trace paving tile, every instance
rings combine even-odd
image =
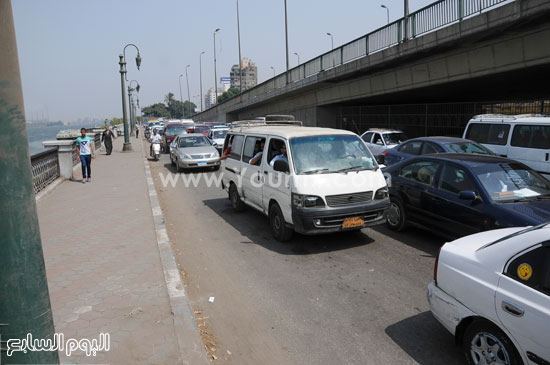
[[[81,352],[75,352],[69,357],[60,352],[60,363],[86,363],[137,364],[141,363],[170,364],[179,363],[179,354],[176,336],[162,270],[151,211],[141,148],[140,144],[132,140],[134,152],[121,153],[123,138],[117,138],[115,144],[113,154],[107,157],[101,150],[92,162],[93,182],[85,184],[67,181],[41,200],[37,206],[49,288],[56,331],[64,333],[65,338],[98,338],[100,333],[109,333],[111,337],[111,349],[107,352],[99,353],[94,357],[88,357]],[[131,311],[140,307],[142,311]]]

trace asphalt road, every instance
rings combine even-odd
[[[432,317],[427,304],[425,287],[432,278],[435,257],[444,240],[430,233],[415,229],[396,234],[383,226],[358,232],[315,236],[295,235],[290,243],[279,243],[271,237],[267,218],[251,208],[242,213],[234,212],[222,188],[207,187],[204,178],[220,172],[197,171],[201,179],[199,187],[186,187],[180,178],[174,186],[163,186],[160,174],[175,174],[166,154],[161,160],[150,164],[172,242],[200,328],[205,332],[211,354],[220,362],[244,364],[461,364],[465,362],[451,335]]]

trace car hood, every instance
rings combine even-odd
[[[212,153],[216,152],[216,149],[212,146],[202,146],[198,147],[179,147],[177,148],[178,152],[179,152],[191,155],[192,154],[205,154]]]
[[[524,221],[523,224],[531,224],[535,225],[550,222],[550,200],[542,200],[538,201],[534,201],[511,203],[497,203],[496,205],[505,212]]]

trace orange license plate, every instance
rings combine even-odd
[[[364,225],[364,219],[363,219],[359,217],[350,217],[344,219],[342,226],[343,229],[360,227]]]

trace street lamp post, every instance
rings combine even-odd
[[[126,104],[125,83],[125,79],[127,71],[126,68],[125,54],[125,50],[128,46],[132,46],[136,48],[137,51],[136,64],[138,71],[141,63],[141,59],[138,47],[133,44],[127,44],[123,50],[123,54],[119,54],[119,60],[121,79],[122,101],[123,116],[124,130],[124,137],[123,152],[130,151],[132,150],[132,148],[129,136],[128,123],[126,111]]]
[[[389,10],[388,6],[387,6],[383,4],[382,3],[381,7],[386,9],[387,15],[387,24],[389,24]]]
[[[199,62],[200,68],[200,97],[201,109],[201,113],[203,110],[203,98],[202,81],[202,56],[205,52],[204,51],[200,53],[200,58]]]
[[[288,85],[289,81],[289,56],[288,37],[288,31],[287,2],[288,1],[284,0],[285,16],[285,29],[286,49],[286,82]]]
[[[237,17],[238,37],[238,41],[239,61],[239,81],[240,93],[242,93],[242,65],[241,54],[240,35],[240,30],[239,11],[239,0],[237,0]]]
[[[217,79],[216,60],[216,35],[220,30],[220,28],[217,28],[214,32],[214,71],[215,79],[214,100],[214,104],[217,104]]]
[[[330,36],[331,40],[331,48],[333,51],[334,47],[333,40],[333,35],[329,32],[325,33],[329,36]]]
[[[271,70],[272,68],[273,74],[274,79],[276,75],[275,71],[275,68],[272,66],[270,66]]]
[[[409,28],[409,0],[404,0],[404,24],[403,24],[405,29],[404,30],[404,39],[405,41],[409,39],[409,33],[410,35]]]
[[[297,52],[293,52],[295,53],[293,54],[297,56],[298,64],[299,66],[300,62],[300,57],[298,53]]]
[[[188,105],[189,117],[191,117],[191,106],[190,93],[189,89],[188,74],[187,70],[190,66],[191,65],[187,65],[185,70],[186,76],[187,89],[188,95]]]
[[[129,82],[128,88],[128,92],[129,112],[130,116],[129,120],[130,126],[130,133],[133,133],[135,129],[135,114],[133,108],[133,103],[132,92],[135,91],[139,92],[140,85],[139,84],[136,80],[133,80]],[[132,82],[136,82],[137,86],[134,88],[130,87],[132,86]]]
[[[184,75],[180,74],[178,79],[179,85],[180,95],[180,99],[182,106],[182,119],[185,119],[185,112],[183,100],[182,94],[181,83],[181,78]]]

